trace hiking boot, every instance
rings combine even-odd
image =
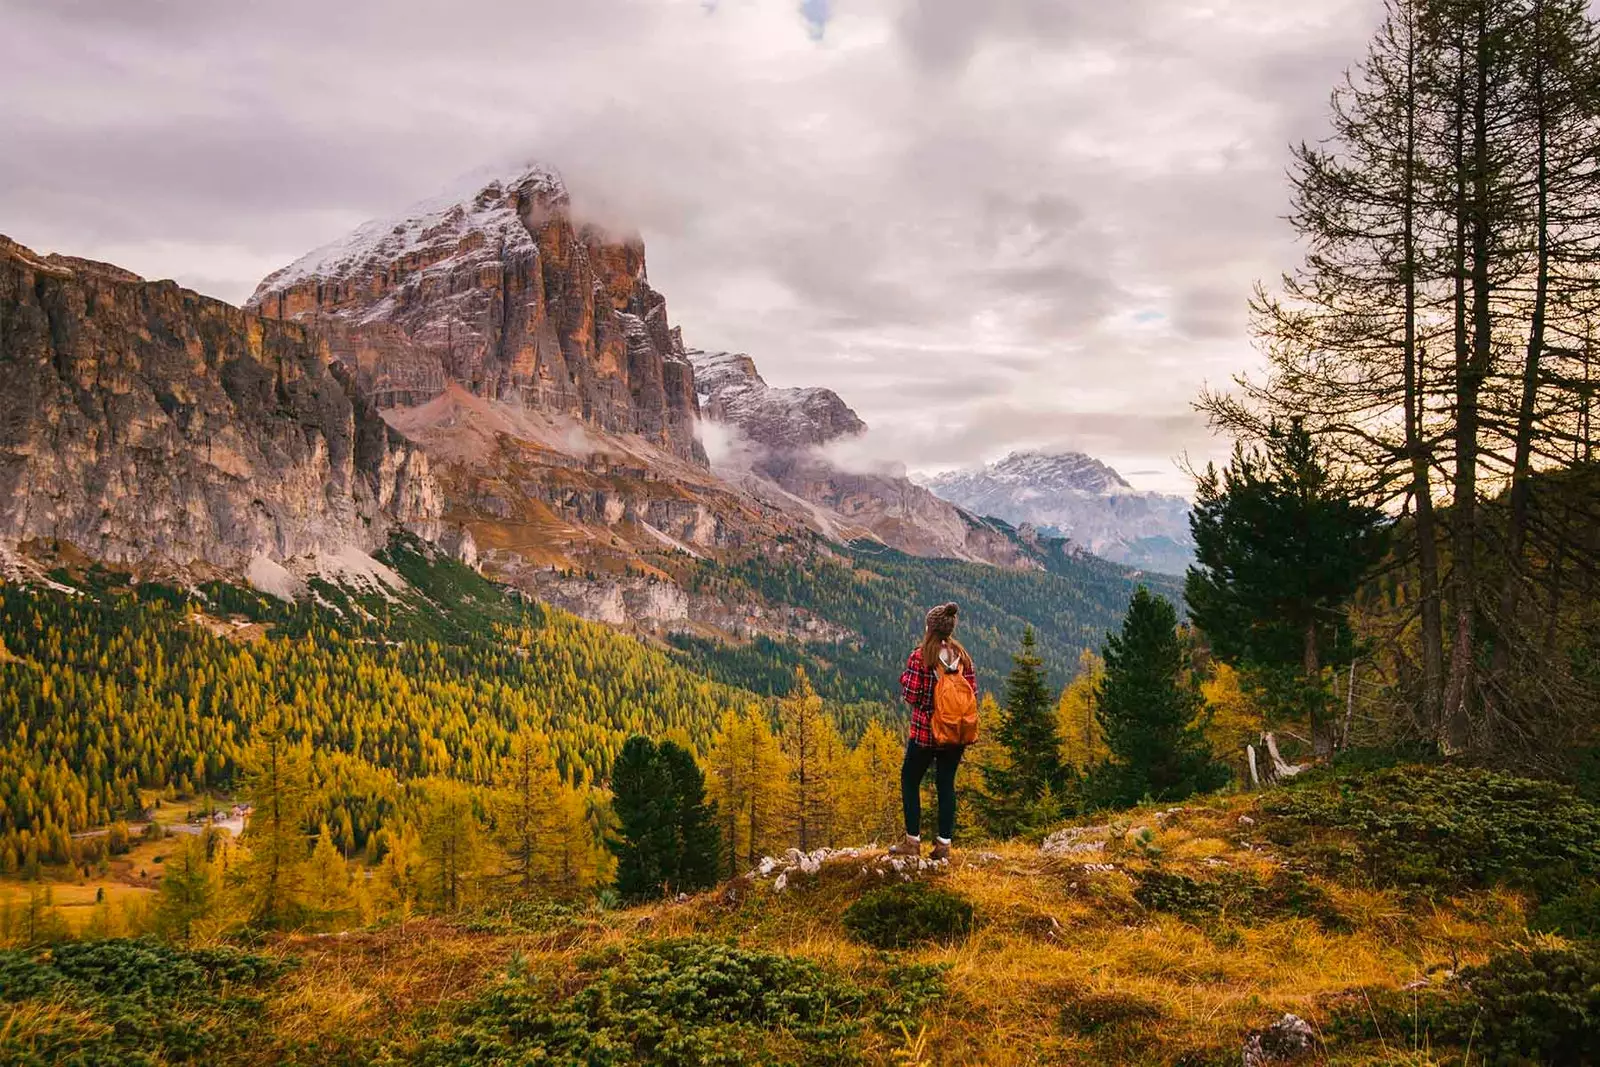
[[[951,854],[951,842],[936,839],[936,842],[932,849],[930,856],[931,860],[936,862],[941,861],[949,861]]]
[[[892,846],[887,850],[890,855],[914,858],[920,858],[921,850],[920,838],[907,835],[902,843]]]

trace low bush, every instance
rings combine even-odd
[[[1498,954],[1483,965],[1462,970],[1456,982],[1468,995],[1448,1005],[1441,1018],[1443,1034],[1461,1046],[1469,1045],[1485,1064],[1519,1065],[1529,1063],[1561,1064],[1576,1067],[1600,1063],[1600,954],[1592,950],[1535,945]]]
[[[1600,882],[1587,882],[1565,894],[1547,901],[1538,908],[1529,925],[1539,931],[1559,934],[1568,938],[1580,940],[1600,940]]]
[[[1499,881],[1547,892],[1600,872],[1600,810],[1566,786],[1475,769],[1446,766],[1411,766],[1364,774],[1326,776],[1267,795],[1261,802],[1268,836],[1274,842],[1326,867],[1338,855],[1349,855],[1376,884],[1433,891],[1483,887]],[[1339,840],[1330,843],[1325,836],[1329,830]]]
[[[100,1064],[217,1062],[246,1042],[259,1011],[259,994],[287,968],[283,961],[226,949],[184,950],[146,941],[122,939],[60,944],[48,952],[0,951],[0,1001],[11,1006],[19,1023],[0,1029],[0,1061],[21,1064],[69,1063]],[[30,1001],[32,1011],[15,1010]]]
[[[971,902],[959,894],[918,882],[897,884],[867,892],[844,911],[843,920],[845,927],[857,940],[881,949],[896,949],[927,942],[950,944],[965,937],[974,926],[974,909]]]
[[[555,979],[512,972],[460,1012],[455,1036],[426,1042],[413,1059],[423,1065],[563,1063],[680,1065],[847,1061],[853,1058],[853,1039],[861,1032],[867,997],[860,988],[808,961],[704,939],[681,939],[598,953],[579,961],[578,974]]]
[[[1338,910],[1329,896],[1299,871],[1280,869],[1264,882],[1235,871],[1221,871],[1214,880],[1201,881],[1172,871],[1150,870],[1139,872],[1133,897],[1147,909],[1168,912],[1196,925],[1221,916],[1240,923],[1258,922],[1287,917],[1310,918],[1329,930],[1349,930],[1349,922]]]
[[[942,1000],[946,996],[948,964],[918,964],[888,967],[884,978],[888,993],[873,1018],[878,1026],[892,1033],[903,1026],[914,1031],[920,1018],[927,1009]]]

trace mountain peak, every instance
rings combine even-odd
[[[1188,522],[1189,503],[1181,497],[1137,491],[1109,465],[1079,452],[1016,451],[981,468],[950,471],[927,480],[925,484],[942,498],[980,515],[991,515],[1017,525],[1025,524],[1066,536],[1089,551],[1114,561],[1174,573],[1183,571],[1193,556]]]
[[[1012,451],[1003,459],[988,464],[984,470],[992,477],[1030,482],[1039,486],[1099,493],[1121,490],[1131,492],[1134,488],[1112,467],[1086,454],[1074,451],[1050,452],[1039,450]]]
[[[246,306],[258,306],[270,295],[311,279],[348,279],[366,275],[421,251],[444,238],[459,240],[472,232],[511,240],[518,245],[531,241],[522,219],[536,203],[552,210],[566,209],[570,201],[564,181],[556,171],[539,163],[527,162],[515,166],[480,168],[458,178],[440,193],[419,201],[397,213],[367,221],[343,237],[316,248],[262,280]]]
[[[864,422],[833,390],[821,387],[773,388],[761,377],[752,358],[742,353],[712,352],[695,349],[686,353],[693,366],[702,413],[709,418],[735,426],[749,441],[771,451],[786,452],[822,445],[839,438],[857,435],[867,430]]]

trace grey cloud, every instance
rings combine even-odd
[[[535,154],[563,170],[581,212],[614,228],[643,230],[652,278],[693,345],[750,351],[771,382],[834,387],[911,467],[980,461],[1018,444],[1083,443],[1182,485],[1172,455],[1220,453],[1188,406],[1203,381],[1223,381],[1254,358],[1242,315],[1251,284],[1292,264],[1282,175],[1289,141],[1319,137],[1327,93],[1340,70],[1359,59],[1378,0],[1215,0],[984,0],[723,0],[482,0],[466,9],[422,0],[278,0],[268,17],[243,6],[199,0],[0,0],[0,232],[47,249],[114,259],[141,273],[169,275],[239,301],[262,275],[368,218],[391,212],[485,162]],[[946,420],[962,429],[942,440],[918,428]]]

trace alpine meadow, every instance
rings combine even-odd
[[[1600,17],[1585,0],[1126,0],[487,3],[471,12],[424,0],[243,13],[224,5],[0,4],[0,489],[0,1062],[23,1065],[1052,1064],[1439,1067],[1600,1064],[1600,85]]]

